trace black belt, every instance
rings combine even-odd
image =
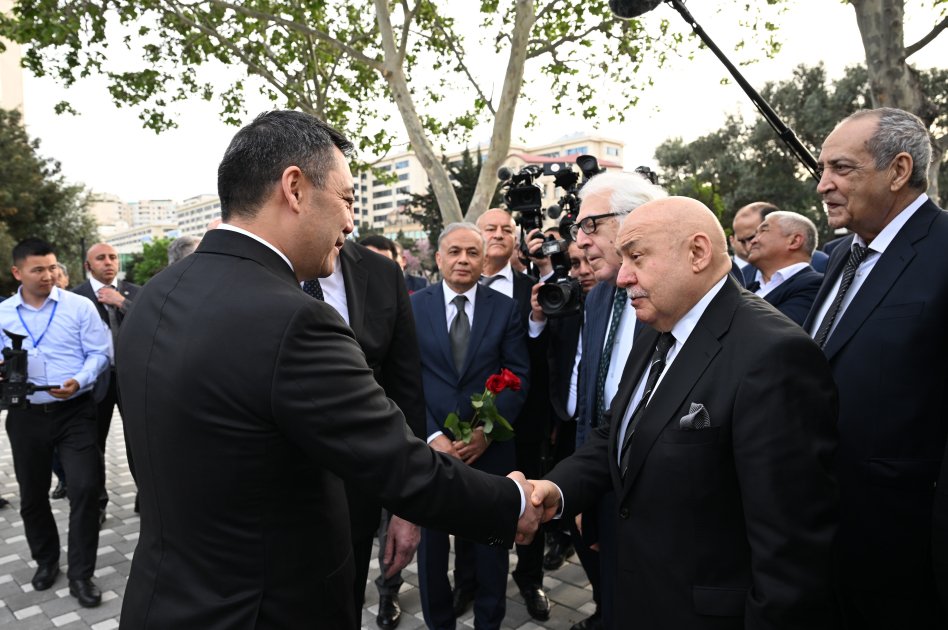
[[[41,404],[31,403],[26,411],[37,411],[43,413],[53,413],[88,401],[91,395],[88,391],[72,398],[59,402],[39,403]]]

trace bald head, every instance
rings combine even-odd
[[[106,243],[98,243],[91,246],[87,252],[85,264],[86,269],[92,277],[104,284],[111,284],[118,273],[120,264],[118,255],[114,247]]]
[[[507,265],[514,251],[516,243],[515,238],[515,225],[512,215],[505,210],[497,208],[493,208],[486,211],[478,218],[476,224],[483,234],[485,245],[485,254],[484,274],[491,275],[497,273]]]
[[[714,214],[699,201],[682,197],[670,197],[643,204],[622,221],[616,241],[617,248],[622,257],[617,284],[627,290],[640,320],[662,331],[669,331],[730,269],[725,235]]]

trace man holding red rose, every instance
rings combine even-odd
[[[445,426],[446,419],[454,413],[464,422],[472,421],[471,395],[483,393],[486,383],[489,391],[509,389],[495,400],[498,413],[512,422],[518,417],[528,391],[527,374],[529,369],[525,336],[514,300],[479,284],[484,261],[484,241],[479,229],[472,223],[457,223],[446,226],[442,233],[436,259],[444,281],[411,295],[417,330],[428,332],[419,336],[422,376],[427,410],[428,440],[431,447],[460,459],[480,470],[497,474],[507,474],[515,469],[514,441],[490,441],[480,426],[475,429],[469,443],[465,444]],[[446,533],[424,528],[418,553],[419,581],[423,613],[428,627],[440,630],[453,630],[456,624],[451,587],[448,578],[449,539]],[[470,560],[476,583],[474,606],[476,628],[499,628],[505,614],[508,557],[507,550],[477,544]]]

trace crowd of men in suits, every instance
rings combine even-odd
[[[433,284],[406,274],[399,246],[377,235],[354,243],[349,141],[313,117],[293,112],[265,113],[236,134],[218,170],[223,223],[204,238],[195,252],[139,288],[111,288],[109,246],[91,248],[82,306],[51,287],[56,259],[42,247],[13,253],[22,299],[0,305],[5,328],[21,322],[41,358],[34,329],[53,325],[58,302],[86,324],[90,359],[29,410],[12,411],[8,424],[38,588],[51,586],[59,567],[48,529],[49,457],[57,447],[71,504],[69,584],[84,605],[96,598],[87,550],[103,480],[101,429],[119,399],[141,494],[142,528],[123,607],[122,628],[358,627],[374,539],[380,539],[378,627],[394,628],[400,623],[400,572],[417,553],[422,610],[428,628],[451,630],[472,604],[475,628],[499,628],[506,612],[508,572],[535,621],[550,618],[542,575],[575,549],[592,585],[596,611],[573,630],[605,628],[944,628],[948,623],[948,420],[940,402],[946,379],[948,279],[938,272],[948,241],[948,216],[925,194],[932,147],[924,124],[910,113],[885,109],[859,111],[838,124],[822,145],[818,187],[832,228],[849,232],[828,256],[819,251],[814,222],[761,201],[736,212],[729,242],[715,215],[698,201],[672,196],[636,173],[603,173],[586,182],[568,244],[571,270],[585,297],[580,313],[549,318],[536,297],[550,271],[534,233],[525,235],[528,257],[518,255],[515,220],[502,208],[443,228],[435,257],[441,280]],[[446,424],[449,415],[473,417],[472,398],[503,368],[518,376],[521,387],[497,395],[497,410],[514,425],[515,439],[495,442],[482,425],[465,441]],[[78,473],[79,416],[101,419],[82,435],[98,455]],[[63,426],[62,432],[26,431],[26,414]],[[537,277],[515,270],[517,257],[533,261]],[[112,354],[107,331],[114,335],[134,299]],[[511,573],[507,548],[516,543],[517,563]],[[452,533],[456,565],[448,567]]]

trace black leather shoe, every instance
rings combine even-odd
[[[58,563],[53,564],[39,565],[31,581],[34,590],[41,591],[49,589],[54,583],[60,572]]]
[[[570,556],[574,555],[575,551],[572,545],[568,543],[562,543],[556,540],[550,546],[543,560],[543,567],[545,571],[554,571],[560,568]]]
[[[0,509],[7,507],[10,505],[9,501],[1,497],[0,498]]]
[[[549,619],[550,611],[549,601],[544,591],[538,586],[535,587],[521,588],[520,591],[525,601],[526,607],[530,616],[537,620],[544,621]]]
[[[401,611],[397,595],[380,595],[378,614],[376,620],[377,625],[381,628],[388,629],[393,629],[397,627],[400,621]]]
[[[101,528],[104,523],[106,519],[106,510],[103,506],[103,508],[100,508],[99,512],[98,521],[99,527],[101,530]]]
[[[453,608],[455,617],[460,617],[466,612],[472,603],[474,598],[474,592],[462,590],[455,588],[452,592]]]
[[[602,630],[603,626],[600,612],[597,609],[597,612],[591,616],[573,625],[569,630]]]
[[[69,590],[70,594],[78,599],[79,604],[83,607],[89,608],[98,606],[101,602],[101,593],[97,586],[89,579],[83,579],[79,580],[69,580]]]
[[[57,485],[54,489],[51,494],[51,498],[55,500],[61,499],[66,497],[67,492],[66,485],[62,480],[59,480]]]

